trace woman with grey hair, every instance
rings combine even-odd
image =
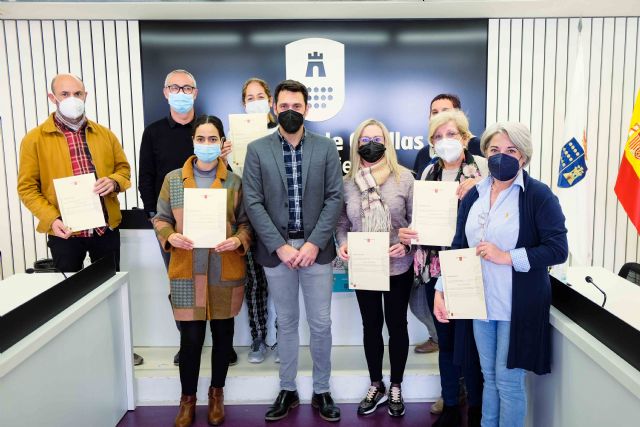
[[[525,384],[526,371],[542,374],[550,372],[550,333],[549,316],[551,293],[548,267],[565,262],[568,255],[567,233],[564,216],[558,201],[547,185],[530,177],[523,167],[527,165],[532,155],[531,135],[527,127],[519,123],[501,122],[488,127],[481,137],[481,148],[488,160],[490,176],[472,188],[460,204],[457,226],[452,249],[475,247],[481,261],[488,320],[473,320],[473,334],[479,355],[484,381],[482,412],[482,426],[524,426],[527,403]],[[436,284],[436,295],[434,301],[434,315],[439,322],[448,322],[441,279]]]

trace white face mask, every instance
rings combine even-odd
[[[84,100],[71,96],[59,102],[57,109],[63,116],[69,119],[74,120],[80,118],[84,114],[85,110]]]
[[[247,114],[264,113],[269,113],[270,109],[269,104],[267,99],[261,99],[253,101],[247,102],[245,106],[245,110]]]
[[[435,144],[435,151],[438,156],[443,160],[448,163],[452,163],[459,159],[462,153],[463,149],[462,143],[455,139],[450,139],[446,138],[439,141]]]

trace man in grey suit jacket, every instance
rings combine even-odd
[[[339,421],[340,411],[331,398],[329,383],[331,367],[330,357],[332,344],[330,311],[333,280],[332,261],[336,255],[333,235],[343,201],[342,177],[339,156],[334,142],[327,138],[307,131],[303,125],[308,110],[306,86],[292,80],[285,80],[276,87],[274,108],[279,124],[278,131],[251,143],[248,147],[243,174],[244,203],[257,237],[255,256],[258,263],[263,265],[278,318],[278,342],[280,361],[280,393],[264,417],[269,421],[279,420],[287,416],[290,409],[299,404],[295,379],[297,374],[299,342],[298,328],[299,318],[299,290],[302,290],[310,331],[310,349],[313,362],[313,407],[318,409],[322,418],[329,421]]]

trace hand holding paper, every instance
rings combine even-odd
[[[192,241],[183,235],[179,233],[174,233],[169,236],[168,241],[172,246],[180,249],[189,250],[193,250],[193,241]]]
[[[229,114],[229,121],[230,135],[234,142],[233,144],[232,167],[236,167],[243,168],[248,144],[253,141],[269,134],[268,123],[268,115],[264,113],[255,113],[253,114]]]
[[[389,252],[389,232],[348,232],[348,253],[349,259],[348,263],[349,289],[388,291],[390,286],[389,271],[390,271]]]
[[[232,236],[216,246],[215,248],[216,252],[220,252],[231,251],[235,250],[240,247],[242,243],[238,237]]]
[[[451,245],[455,232],[457,217],[458,198],[456,194],[458,183],[447,181],[416,181],[414,184],[412,229],[418,233],[418,239],[412,244],[447,247]]]
[[[227,189],[199,188],[186,188],[184,191],[184,210],[183,233],[185,236],[193,241],[193,248],[214,248],[227,239],[226,232],[226,209]]]
[[[115,191],[116,185],[114,180],[108,177],[103,177],[98,179],[95,183],[94,188],[94,192],[98,194],[99,196],[103,197]]]
[[[444,296],[448,319],[486,319],[487,315],[481,264],[480,259],[476,254],[476,247],[464,249],[443,251],[439,252],[441,271],[444,287]]]
[[[52,224],[51,228],[55,236],[63,239],[67,239],[72,235],[72,231],[59,219],[56,219]]]
[[[95,175],[91,173],[56,179],[53,181],[59,208],[61,214],[63,225],[73,232],[82,231],[105,226],[106,222],[99,196],[94,191],[96,180]]]
[[[401,243],[403,243],[407,245],[411,245],[413,241],[418,241],[419,237],[417,232],[411,228],[400,228],[398,231],[398,237]],[[408,227],[412,227],[411,223]]]

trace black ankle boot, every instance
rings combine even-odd
[[[434,422],[433,427],[460,427],[461,423],[461,418],[459,409],[458,405],[451,406],[445,405],[442,413],[436,422]]]

